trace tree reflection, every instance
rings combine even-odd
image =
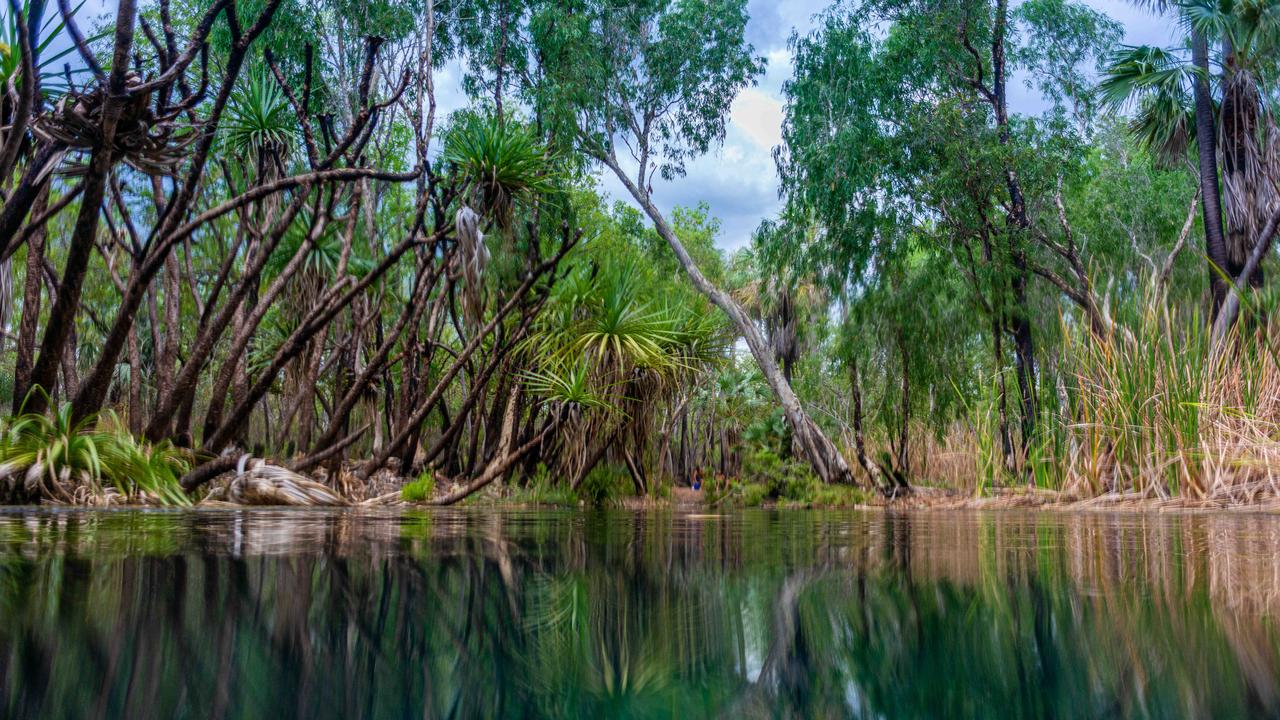
[[[670,717],[1047,717],[1058,716],[1233,717],[1277,714],[1277,639],[1273,624],[1280,597],[1280,530],[1263,518],[757,513],[702,519],[664,514],[384,514],[261,513],[59,513],[0,515],[0,707],[5,717]]]

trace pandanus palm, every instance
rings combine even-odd
[[[529,375],[529,387],[549,399],[558,399],[574,408],[574,422],[563,425],[560,435],[565,457],[571,459],[564,469],[577,481],[616,443],[622,443],[629,466],[645,445],[655,409],[672,395],[680,382],[723,355],[723,321],[682,304],[664,303],[651,296],[652,282],[632,260],[607,259],[604,268],[585,263],[556,288],[551,306],[543,315],[528,346],[538,368]]]
[[[490,257],[484,234],[495,225],[508,241],[520,205],[531,204],[556,190],[556,177],[549,153],[530,130],[520,123],[494,116],[483,116],[469,111],[455,115],[454,124],[445,137],[442,162],[454,176],[461,189],[457,218],[459,249],[457,256],[464,280],[463,313],[471,323],[477,323],[483,311],[483,279]]]
[[[1215,313],[1228,290],[1222,274],[1234,279],[1241,271],[1278,199],[1274,179],[1277,137],[1272,110],[1262,90],[1264,76],[1275,70],[1274,56],[1280,45],[1280,7],[1269,0],[1157,0],[1139,3],[1160,11],[1174,11],[1189,35],[1190,58],[1179,51],[1144,46],[1123,48],[1113,56],[1101,89],[1113,105],[1138,102],[1131,130],[1166,162],[1181,159],[1194,139],[1198,155],[1207,254],[1209,262]],[[1220,43],[1222,50],[1215,68],[1210,61],[1210,42]],[[1251,284],[1261,285],[1261,271],[1248,278]],[[1222,180],[1218,174],[1218,157],[1222,158]],[[1224,199],[1227,228],[1223,231]]]
[[[254,159],[260,180],[268,180],[285,170],[282,166],[295,142],[298,133],[296,119],[278,82],[267,71],[261,70],[249,74],[245,81],[233,94],[224,125],[224,138],[227,146],[234,156]]]

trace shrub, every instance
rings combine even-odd
[[[24,414],[0,423],[0,495],[11,501],[35,501],[46,499],[68,502],[75,500],[77,491],[100,493],[105,479],[132,502],[142,497],[167,505],[190,505],[190,500],[180,487],[180,478],[191,466],[191,453],[166,442],[152,444],[133,438],[114,414],[72,422],[70,404],[62,404],[51,418],[42,414]]]
[[[435,488],[435,477],[428,468],[422,472],[417,479],[405,484],[401,489],[401,498],[408,502],[424,502],[433,496]]]
[[[584,478],[579,487],[579,496],[585,501],[597,506],[602,505],[615,498],[627,496],[631,494],[632,481],[626,469],[615,465],[607,464],[601,464],[595,468]]]
[[[769,487],[763,484],[757,483],[751,483],[740,486],[740,495],[743,505],[747,507],[759,507],[768,499],[769,493]]]

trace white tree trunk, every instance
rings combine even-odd
[[[611,156],[600,158],[615,174],[650,218],[659,234],[669,245],[694,286],[729,317],[745,340],[754,358],[782,407],[793,432],[794,440],[802,455],[811,465],[818,476],[826,483],[856,483],[855,478],[839,450],[804,411],[797,397],[778,366],[768,344],[750,318],[732,297],[712,284],[701,272],[647,193],[635,184]]]

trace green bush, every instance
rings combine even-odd
[[[167,505],[190,505],[190,500],[180,487],[180,479],[193,465],[190,452],[166,442],[152,444],[134,438],[114,414],[73,422],[69,404],[63,403],[52,416],[28,413],[0,422],[0,495],[12,501],[36,501],[43,499],[70,501],[76,488],[86,488],[93,493],[100,493],[104,479],[132,501],[142,497]]]
[[[745,481],[734,490],[745,507],[757,507],[771,500],[790,506],[811,507],[850,507],[865,504],[870,499],[866,491],[851,486],[824,485],[812,472],[808,465],[795,459],[784,460],[769,449],[759,449],[745,458],[743,465],[743,477]]]
[[[760,448],[746,457],[743,464],[743,477],[750,483],[763,484],[767,489],[767,497],[771,499],[787,499],[807,496],[813,486],[819,483],[808,465],[793,458],[785,460],[769,449]]]
[[[601,464],[595,468],[584,478],[579,487],[579,496],[585,501],[593,505],[600,506],[613,499],[631,495],[633,484],[628,471],[623,467],[610,464]]]
[[[742,503],[745,507],[760,507],[769,497],[770,488],[764,484],[756,483],[751,483],[740,486],[740,495]]]

